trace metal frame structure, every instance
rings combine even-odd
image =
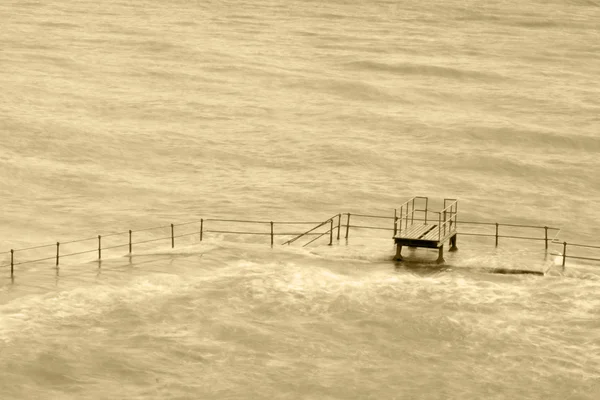
[[[443,199],[443,208],[439,211],[433,211],[429,210],[429,198],[420,196],[412,198],[401,205],[399,215],[395,210],[394,238],[396,249],[395,261],[402,261],[403,259],[401,252],[404,246],[412,247],[433,248],[438,248],[438,263],[444,262],[443,251],[444,253],[444,244],[448,239],[450,247],[450,251],[456,251],[457,229],[458,201],[455,199]],[[422,224],[418,217],[419,213],[423,214]],[[431,219],[430,214],[437,214],[437,218]],[[419,203],[422,208],[416,208]]]
[[[438,261],[443,261],[443,245],[446,240],[450,241],[451,251],[456,250],[457,234],[494,238],[497,247],[501,238],[538,241],[543,241],[547,254],[561,257],[563,270],[567,259],[573,259],[600,262],[600,246],[567,242],[559,240],[560,229],[555,227],[458,220],[458,203],[456,199],[444,199],[443,208],[439,211],[429,211],[429,198],[417,196],[402,204],[399,210],[395,208],[393,216],[387,215],[353,214],[349,213],[337,214],[321,222],[299,221],[273,221],[209,218],[187,222],[99,235],[80,239],[11,250],[3,253],[5,262],[0,268],[10,268],[10,277],[14,279],[15,267],[29,264],[52,263],[58,276],[59,266],[63,258],[87,254],[91,256],[87,261],[98,260],[98,265],[107,251],[114,257],[114,249],[127,249],[127,253],[119,255],[132,256],[134,246],[148,243],[169,241],[171,249],[175,247],[175,239],[185,237],[196,237],[201,242],[206,234],[225,234],[259,236],[268,236],[272,247],[275,243],[275,237],[293,237],[281,244],[290,244],[310,238],[303,246],[308,246],[324,236],[329,236],[329,245],[333,245],[334,233],[339,242],[342,229],[345,229],[345,238],[347,243],[350,233],[350,228],[357,229],[380,230],[393,233],[397,253],[395,258],[401,260],[401,246],[435,248],[439,250]],[[542,231],[544,235],[534,236],[500,234],[500,227],[507,227],[513,229]],[[487,233],[468,231],[467,226],[478,226],[482,228],[492,228],[493,232]],[[364,225],[360,223],[362,219],[383,221],[387,226]],[[313,225],[311,229],[304,231],[297,231],[292,226]],[[549,245],[559,245],[562,252],[549,250]],[[262,228],[249,230],[243,226],[258,226]],[[77,244],[76,251],[68,251],[73,244]],[[360,222],[351,224],[352,217]],[[342,216],[346,216],[346,222],[342,223]]]

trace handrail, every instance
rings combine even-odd
[[[303,233],[283,243],[283,245],[288,245],[292,243],[310,233],[319,228],[327,223],[332,223],[334,218],[336,217],[341,218],[341,214],[337,214],[326,220],[318,224],[318,225]],[[313,241],[316,240],[315,238]],[[312,243],[312,240],[311,242],[308,243]],[[328,233],[330,232],[325,232]]]
[[[51,260],[57,260],[55,265],[58,271],[61,258],[97,252],[99,262],[102,258],[102,251],[119,248],[128,247],[130,255],[134,245],[170,240],[172,249],[175,245],[175,239],[199,235],[201,242],[205,233],[217,233],[245,235],[271,236],[271,246],[273,246],[275,236],[290,236],[294,235],[307,236],[319,236],[308,243],[310,243],[327,233],[331,235],[330,245],[333,241],[333,222],[334,216],[318,225],[321,226],[329,221],[332,225],[331,229],[323,234],[310,232],[291,232],[287,230],[283,232],[275,232],[273,227],[276,223],[280,225],[311,225],[316,223],[312,221],[265,221],[238,219],[210,218],[174,224],[141,228],[135,231],[130,230],[126,231],[109,233],[92,237],[23,248],[12,249],[4,254],[10,256],[10,264],[0,265],[0,268],[10,267],[11,273],[11,278],[14,278],[14,270],[15,266]],[[206,229],[204,225],[208,222],[230,222],[234,223],[270,225],[270,232],[259,232],[228,228],[222,229]],[[76,251],[68,253],[61,252],[63,246],[88,241],[97,241],[97,248]],[[169,228],[171,232],[169,236],[152,237],[147,234],[142,240],[134,241],[132,238],[133,234]],[[20,261],[15,260],[15,255],[29,251],[51,248],[57,249],[55,254],[49,255],[46,250],[38,251],[30,256],[31,258]],[[129,234],[129,239],[127,243],[118,242],[108,245],[102,243],[103,238],[110,237]],[[174,228],[199,223],[199,230],[175,235]],[[341,214],[338,214],[338,239],[341,222]]]
[[[456,230],[456,224],[457,216],[458,212],[457,211],[458,201],[453,199],[444,199],[444,207],[441,211],[437,212],[439,217],[438,234],[438,240],[442,240],[442,225],[443,227],[444,237],[448,234]],[[454,221],[454,229],[451,227]],[[442,221],[442,215],[444,215],[444,219]],[[446,207],[446,205],[450,200],[450,202]],[[446,217],[449,213],[450,217]],[[448,226],[448,233],[446,230]]]
[[[424,217],[425,223],[427,222],[428,212],[428,197],[420,196],[415,196],[407,201],[400,205],[400,215],[398,218],[398,208],[394,209],[394,237],[398,232],[402,233],[402,227],[404,224],[404,229],[407,229],[410,221],[411,226],[414,222],[415,218],[415,212],[424,212]],[[425,200],[425,209],[416,209],[415,204],[417,200]]]
[[[512,223],[500,223],[501,226],[518,227],[537,229],[542,229],[546,227],[550,230],[561,230],[561,228],[547,226],[537,225],[511,224]],[[493,222],[477,221],[473,221],[463,220],[457,219],[456,223],[471,225],[485,225],[494,226],[497,224]],[[387,219],[391,220],[398,219],[393,216],[374,215],[362,214],[350,214],[357,217],[373,218],[382,219]],[[414,221],[424,221],[424,218],[416,218],[415,216]],[[347,216],[347,213],[342,214]],[[438,213],[433,211],[432,211],[432,213]],[[417,211],[423,211],[421,210],[414,210]]]
[[[595,250],[600,250],[600,246],[585,244],[561,242],[558,238],[563,229],[549,226],[522,224],[485,222],[483,221],[474,221],[460,220],[456,218],[455,223],[459,223],[462,225],[481,225],[490,226],[498,228],[503,226],[506,227],[524,229],[543,229],[544,237],[519,236],[513,235],[504,235],[499,233],[499,229],[496,229],[495,233],[486,233],[457,231],[459,235],[486,237],[495,237],[497,246],[499,238],[517,239],[539,241],[545,242],[545,247],[548,251],[548,244],[558,244],[563,246],[563,252],[551,252],[550,254],[556,256],[561,256],[563,268],[568,258],[593,261],[600,261],[600,257],[598,258],[567,254],[566,250],[571,247]],[[355,228],[379,230],[392,231],[396,234],[396,221],[400,220],[397,213],[391,217],[387,216],[360,214],[354,214],[352,215],[368,218],[376,218],[394,220],[394,228],[381,227],[362,225],[351,225],[347,224],[343,225],[347,230],[351,227]],[[554,237],[550,237],[548,232],[555,232]],[[424,221],[424,218],[415,218],[416,221]],[[450,217],[454,217],[454,212],[452,212]],[[446,221],[451,220],[448,217]],[[401,214],[406,216],[406,213]],[[441,212],[434,212],[438,214]]]
[[[129,246],[129,254],[132,254],[132,246],[152,242],[171,240],[171,247],[174,247],[176,238],[198,235],[202,242],[204,233],[226,233],[244,235],[271,236],[271,246],[275,236],[296,236],[282,244],[290,244],[305,236],[316,236],[303,246],[309,245],[325,235],[330,234],[330,244],[332,244],[334,232],[337,228],[337,237],[339,241],[341,227],[346,228],[346,240],[350,227],[358,228],[391,231],[392,227],[381,227],[356,224],[350,225],[350,213],[345,213],[348,217],[347,222],[342,226],[341,219],[342,214],[337,214],[321,222],[295,221],[280,222],[238,219],[210,218],[140,229],[135,231],[114,232],[87,238],[30,247],[13,249],[3,254],[10,256],[10,264],[0,265],[1,268],[10,266],[12,278],[15,266],[56,259],[56,269],[61,258],[83,254],[98,252],[98,261],[103,257],[101,251]],[[553,255],[561,256],[563,268],[567,258],[600,261],[600,258],[589,257],[585,254],[567,254],[567,249],[576,248],[592,250],[600,250],[600,246],[587,244],[561,242],[558,238],[561,232],[560,228],[524,224],[502,223],[495,223],[479,221],[466,221],[458,220],[457,201],[453,199],[444,199],[445,208],[438,212],[438,238],[442,237],[442,228],[444,233],[456,231],[458,223],[465,225],[482,225],[495,227],[495,233],[486,233],[463,231],[457,233],[469,236],[494,237],[498,246],[498,238],[522,239],[540,241],[544,241],[546,250],[550,244],[563,246],[563,252],[552,252]],[[428,205],[426,197],[417,196],[402,204],[399,217],[396,209],[393,217],[388,216],[365,214],[352,214],[356,217],[378,219],[394,219],[394,235],[398,228],[402,229],[402,223],[427,220]],[[227,228],[223,229],[206,229],[204,225],[207,222],[226,222],[270,225],[270,232],[261,232]],[[499,228],[503,226],[522,229],[544,229],[543,237],[508,235],[500,234]],[[93,249],[61,254],[63,245],[98,240],[98,246]],[[317,225],[304,232],[274,232],[274,224],[287,225]],[[167,228],[171,230],[170,235],[156,238],[153,234],[143,236],[140,241],[133,241],[132,234]],[[101,238],[129,234],[129,239],[127,243],[113,241],[109,246],[102,247]],[[30,253],[31,259],[23,261],[15,259],[15,254],[48,248],[56,248],[56,254],[52,255],[48,254],[47,250]],[[200,229],[190,232],[175,234],[175,227],[200,223]],[[419,199],[426,200],[425,209],[417,209],[414,202]],[[328,223],[332,224],[324,233],[314,232]],[[415,217],[414,212],[425,212],[425,218]],[[550,238],[548,233],[556,231],[554,237]],[[337,217],[337,227],[333,225]]]

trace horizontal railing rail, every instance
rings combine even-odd
[[[323,221],[270,221],[245,219],[207,218],[175,224],[170,224],[117,232],[112,232],[92,237],[14,249],[2,254],[11,262],[3,263],[0,268],[10,267],[10,273],[13,278],[15,267],[30,264],[53,260],[56,268],[60,266],[60,260],[66,257],[97,253],[97,260],[101,260],[104,251],[122,248],[128,248],[128,255],[132,254],[134,246],[163,241],[170,241],[171,248],[175,247],[175,239],[195,236],[202,242],[205,234],[253,235],[260,237],[269,236],[272,247],[276,237],[293,237],[282,244],[291,244],[302,238],[311,239],[302,246],[306,246],[329,234],[329,245],[333,244],[334,232],[340,240],[341,230],[345,229],[345,239],[349,238],[350,228],[393,232],[395,237],[400,224],[408,221],[427,221],[427,209],[418,209],[414,207],[414,201],[422,198],[416,197],[404,204],[399,218],[396,209],[393,216],[353,213],[337,214]],[[539,225],[459,220],[456,203],[449,203],[438,215],[444,218],[440,225],[446,224],[453,229],[462,226],[456,231],[460,235],[494,238],[497,247],[500,239],[513,239],[537,241],[544,241],[546,251],[550,245],[562,246],[562,251],[552,251],[551,254],[562,258],[563,268],[567,259],[576,259],[600,262],[600,245],[569,243],[558,239],[561,229],[553,227]],[[73,249],[69,252],[65,251],[65,247],[94,241],[93,248]],[[518,235],[524,229],[543,231],[538,236]],[[240,224],[245,224],[268,227],[266,229],[240,229]],[[176,232],[177,228],[197,225],[192,231]],[[295,231],[291,226],[313,226],[305,231]],[[386,226],[376,226],[391,219],[392,223]],[[415,216],[413,212],[425,212],[422,218]],[[477,231],[469,230],[468,226],[479,227]],[[365,220],[377,221],[377,224],[368,224]],[[150,235],[151,231],[159,231],[157,236]],[[501,228],[510,228],[508,232],[502,232]],[[222,224],[235,224],[233,228]],[[481,231],[493,227],[493,231]],[[163,232],[169,230],[168,235]],[[210,228],[206,229],[209,222]]]
[[[313,238],[307,245],[329,233],[330,237],[330,244],[332,244],[334,230],[338,229],[337,237],[339,241],[341,221],[341,213],[323,222],[329,222],[331,226],[326,232],[311,232],[294,231],[292,226],[300,226],[313,225],[317,223],[313,221],[273,221],[219,218],[206,218],[174,224],[162,225],[111,233],[78,239],[14,249],[4,253],[6,257],[10,259],[9,263],[1,264],[0,268],[10,267],[11,278],[15,273],[15,267],[30,264],[53,260],[56,268],[60,267],[60,262],[63,258],[95,253],[98,261],[102,260],[103,252],[109,250],[121,248],[128,248],[128,255],[132,254],[133,246],[163,241],[170,241],[171,248],[175,248],[175,239],[194,236],[198,236],[201,243],[205,234],[230,234],[237,235],[270,236],[270,244],[274,245],[275,237],[286,237],[299,235]],[[94,247],[70,252],[63,251],[66,245],[78,244],[95,241]],[[240,224],[261,225],[270,227],[265,231],[239,229]],[[197,224],[198,228],[191,232],[176,233],[176,228]],[[119,236],[126,236],[125,241],[106,245],[105,239]],[[150,231],[170,230],[170,234],[162,234],[157,237],[147,236]],[[228,226],[222,227],[223,223],[236,224],[236,229]],[[54,253],[41,255],[37,252],[50,250]],[[142,233],[147,235],[134,241],[136,235]],[[338,219],[337,227],[332,226],[334,218]],[[283,227],[281,231],[277,232],[275,226]],[[211,224],[214,228],[207,229],[207,222]]]
[[[312,234],[316,230],[329,223],[331,228],[325,232],[318,234],[318,236],[302,246],[305,247],[310,244],[317,240],[323,236],[329,233],[330,235],[330,241],[329,245],[332,245],[333,241],[334,223],[334,219],[337,218],[338,219],[337,230],[337,239],[339,240],[340,236],[341,218],[341,214],[337,214],[324,221],[317,223],[317,225],[307,231],[302,233],[283,243],[283,245],[288,245],[302,238],[307,235]]]
[[[548,250],[551,244],[559,244],[563,246],[563,252],[554,251],[549,254],[562,258],[562,266],[565,267],[566,260],[570,258],[591,261],[596,261],[600,262],[600,246],[587,244],[560,242],[558,238],[561,232],[561,228],[547,226],[527,224],[506,223],[502,223],[483,221],[474,221],[455,219],[454,223],[463,226],[463,228],[457,228],[457,234],[466,236],[487,237],[495,239],[495,245],[499,246],[499,239],[515,239],[520,240],[543,241],[545,244],[545,250]],[[341,226],[346,229],[346,239],[348,239],[350,228],[373,230],[382,230],[392,232],[396,235],[397,226],[396,223],[399,219],[397,215],[391,216],[364,214],[355,214],[345,213],[346,218],[346,223]],[[350,224],[350,216],[354,217],[367,219],[390,220],[395,221],[392,227],[375,226],[362,224]],[[541,236],[521,236],[501,233],[501,227],[520,229],[541,230]],[[571,248],[587,249],[599,252],[597,257],[570,254],[566,251]],[[466,230],[465,226],[469,225],[478,226],[494,227],[493,233],[474,232]],[[414,221],[421,221],[425,222],[426,218],[414,218]]]

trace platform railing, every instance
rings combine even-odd
[[[559,240],[561,229],[556,227],[526,224],[519,224],[462,220],[458,219],[456,213],[452,223],[457,227],[457,235],[494,238],[495,246],[500,245],[500,239],[509,239],[539,241],[544,242],[544,249],[551,255],[561,258],[562,266],[565,267],[567,259],[575,259],[600,262],[600,246],[568,242]],[[350,224],[350,214],[346,212],[347,223],[341,226],[346,230],[346,240],[349,236],[350,228],[357,229],[391,231],[394,237],[397,233],[396,222],[398,220],[397,215],[391,216],[367,214],[351,214],[356,223]],[[374,220],[383,221],[390,220],[394,222],[393,227],[383,226],[373,226],[362,220]],[[529,232],[534,231],[539,233],[538,235],[516,234],[503,234],[503,230],[508,231]],[[472,227],[482,227],[490,230],[482,232],[475,232]],[[549,245],[559,245],[561,250],[549,251]],[[421,221],[425,222],[425,217],[421,218],[413,218],[416,222]],[[586,250],[593,255],[582,253],[582,249]],[[578,249],[578,253],[571,252],[572,249]],[[461,226],[460,230],[457,225]]]
[[[428,198],[421,196],[415,196],[404,203],[398,208],[394,210],[394,236],[401,233],[403,229],[406,230],[409,226],[413,225],[415,220],[419,220],[417,212],[423,214],[424,223],[427,224],[428,216]],[[415,208],[419,204],[416,202],[420,202],[422,208]]]
[[[437,212],[438,216],[438,241],[440,241],[449,234],[456,231],[457,219],[457,208],[458,204],[457,200],[453,199],[444,199],[444,209],[439,212]]]

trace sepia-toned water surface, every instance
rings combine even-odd
[[[406,251],[416,262],[395,265],[390,232],[355,230],[329,247],[326,238],[304,248],[300,244],[270,247],[268,238],[207,233],[201,244],[195,235],[171,248],[169,240],[135,249],[130,258],[125,247],[105,251],[99,264],[94,253],[62,261],[58,271],[52,260],[16,266],[14,281],[10,279],[10,250],[212,217],[273,221],[321,221],[341,212],[387,215],[414,195],[459,199],[461,219],[560,227],[561,239],[600,246],[600,8],[598,2],[581,0],[485,1],[232,0],[30,1],[0,1],[0,329],[0,399],[444,399],[596,399],[600,397],[600,264],[571,260],[563,272],[559,259],[544,251],[543,242],[503,240],[497,249],[492,239],[459,236],[459,252],[447,254],[444,267],[429,263],[436,255],[425,250]],[[546,276],[490,274],[495,267],[545,271]],[[96,242],[81,242],[63,249],[72,252],[93,249]]]

